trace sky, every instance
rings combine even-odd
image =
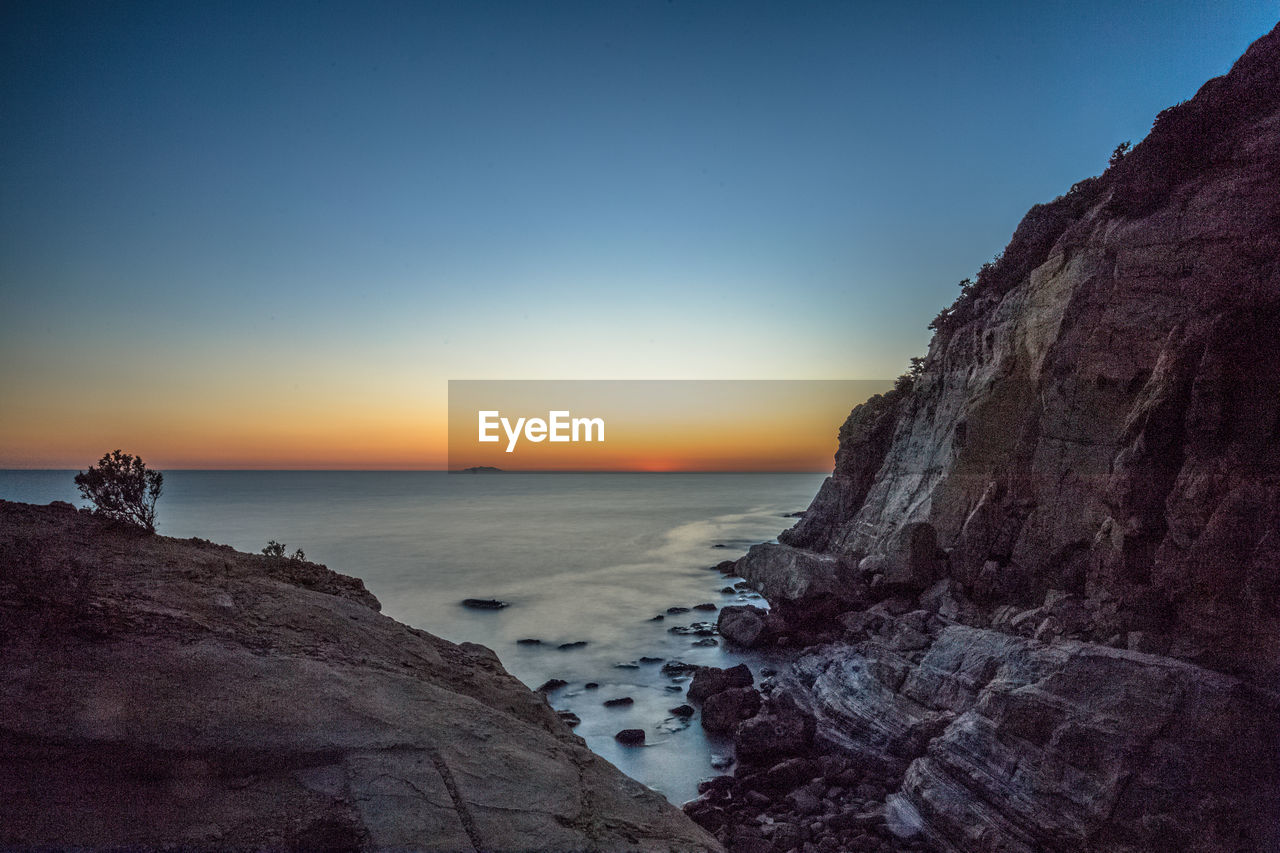
[[[83,467],[117,446],[166,468],[435,468],[444,467],[448,379],[863,379],[893,377],[928,346],[927,322],[956,295],[956,283],[1002,249],[1026,209],[1103,170],[1117,142],[1142,139],[1159,110],[1189,98],[1280,18],[1277,2],[808,3],[700,2],[63,3],[9,1],[0,17],[0,467]]]

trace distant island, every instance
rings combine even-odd
[[[480,473],[488,473],[501,472],[502,469],[492,466],[474,466],[462,469],[454,473],[469,473],[473,474]]]

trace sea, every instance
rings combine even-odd
[[[660,670],[669,660],[724,668],[745,661],[759,678],[782,663],[765,655],[708,644],[685,630],[696,622],[715,623],[717,612],[668,612],[669,608],[767,603],[748,590],[725,591],[741,578],[721,576],[712,566],[742,556],[751,544],[772,541],[796,520],[787,515],[806,508],[824,478],[814,473],[512,473],[166,470],[156,527],[165,536],[204,538],[256,553],[273,539],[334,570],[363,579],[388,616],[455,642],[477,642],[494,650],[508,671],[533,689],[555,678],[568,684],[547,694],[553,708],[574,712],[582,721],[575,729],[593,751],[678,805],[697,796],[697,782],[718,774],[732,759],[732,744],[670,711],[684,702],[688,678],[671,678]],[[63,500],[82,505],[70,471],[0,470],[0,498],[35,503]],[[644,746],[623,746],[613,737],[620,729],[644,729]],[[467,598],[500,600],[508,605],[494,611],[461,606]],[[631,697],[628,707],[604,707],[605,700]]]

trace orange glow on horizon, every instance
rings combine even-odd
[[[844,390],[825,401],[787,392],[805,383],[779,383],[764,402],[728,383],[655,383],[656,390],[675,397],[648,399],[626,383],[605,383],[627,391],[598,404],[609,417],[608,440],[602,444],[523,444],[519,453],[506,455],[501,445],[459,445],[447,407],[430,405],[422,398],[392,407],[363,387],[336,398],[244,397],[229,403],[224,396],[202,396],[199,387],[177,394],[158,412],[127,398],[86,418],[79,399],[54,395],[8,411],[0,430],[0,468],[84,469],[115,448],[138,455],[155,469],[272,470],[442,470],[488,465],[506,470],[687,472],[736,471],[830,471],[839,427],[851,408],[871,394]],[[581,399],[570,407],[588,414],[595,402]],[[540,400],[523,411],[546,413],[546,400]]]

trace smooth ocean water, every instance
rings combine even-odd
[[[637,663],[643,656],[725,667],[745,660],[756,671],[770,663],[760,656],[691,644],[698,638],[669,633],[671,626],[715,620],[716,613],[689,613],[648,621],[671,606],[742,603],[747,597],[718,591],[732,581],[707,567],[741,555],[751,543],[771,540],[793,522],[782,515],[806,507],[823,479],[820,474],[448,474],[441,472],[346,472],[167,471],[157,521],[160,533],[180,537],[198,536],[257,553],[271,538],[305,550],[307,558],[363,579],[389,616],[456,642],[477,642],[493,648],[509,671],[533,688],[555,676],[570,685],[549,695],[554,708],[573,710],[583,721],[575,730],[597,753],[678,804],[696,796],[696,782],[713,774],[712,757],[732,753],[728,743],[705,736],[698,721],[686,727],[667,710],[682,703],[685,684],[660,675],[660,663]],[[0,471],[0,498],[37,503],[65,500],[80,504],[70,471]],[[648,739],[645,747],[621,747],[612,736],[623,728],[644,728]],[[466,597],[502,599],[511,606],[494,612],[469,610],[458,605]],[[630,708],[606,709],[602,701],[625,695],[636,700]],[[588,645],[563,652],[556,645],[582,640]],[[516,645],[520,638],[541,638],[542,646]],[[595,691],[582,688],[589,680],[601,684]]]

